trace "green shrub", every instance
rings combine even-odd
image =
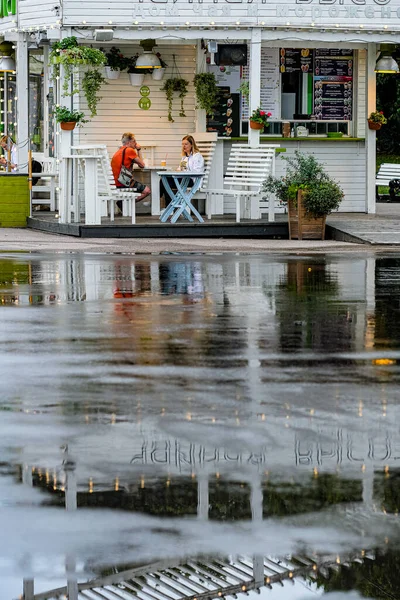
[[[263,188],[265,192],[274,194],[282,203],[286,203],[290,200],[296,200],[298,190],[303,190],[304,194],[303,198],[303,202],[306,212],[314,217],[318,217],[327,215],[338,208],[344,195],[342,190],[338,183],[333,180],[325,171],[324,166],[312,155],[306,155],[296,151],[293,157],[282,157],[287,163],[286,175],[282,177],[277,177],[270,175],[264,183]]]

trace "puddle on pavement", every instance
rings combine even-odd
[[[0,598],[11,600],[24,593],[24,599],[201,600],[243,598],[260,594],[269,600],[400,598],[399,462],[400,257],[351,256],[288,257],[244,256],[147,256],[0,254],[0,411]]]

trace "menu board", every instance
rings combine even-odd
[[[317,120],[352,120],[353,79],[353,51],[348,49],[316,49],[315,54],[314,77],[314,113]]]
[[[213,132],[217,132],[219,137],[239,137],[240,133],[240,125],[239,94],[230,93],[230,87],[219,87],[218,100],[213,114],[207,116],[207,131]]]
[[[278,48],[267,48],[261,47],[261,70],[260,77],[261,81],[260,102],[260,106],[262,110],[272,113],[271,120],[280,118],[280,89],[279,66],[279,52]],[[242,119],[247,119],[249,116],[249,107],[246,99],[243,95],[242,100]],[[242,81],[249,81],[249,66],[242,66]]]
[[[223,66],[207,65],[207,71],[214,74],[218,87],[229,87],[232,93],[238,93],[240,84],[241,83],[240,72],[241,67],[237,65],[231,66]]]
[[[313,51],[307,48],[297,49],[281,48],[279,52],[280,56],[280,73],[289,73],[301,71],[306,73],[308,72],[312,72],[313,68]]]
[[[314,113],[317,120],[351,120],[352,116],[352,80],[348,77],[331,77],[327,78],[319,77],[314,77]]]

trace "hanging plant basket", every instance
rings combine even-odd
[[[264,129],[264,125],[261,123],[254,121],[250,120],[250,128],[254,130],[262,130]]]
[[[382,126],[381,123],[377,123],[373,121],[368,120],[368,125],[369,129],[374,130],[380,130]]]
[[[142,85],[144,80],[145,74],[139,73],[128,73],[130,82],[132,86],[140,86]]]
[[[107,79],[111,80],[115,80],[119,78],[120,76],[121,71],[119,69],[115,70],[110,67],[106,66],[105,69],[105,74]]]
[[[158,69],[154,69],[152,73],[152,79],[157,81],[161,81],[164,77],[166,69],[167,68],[160,68]]]
[[[71,131],[71,130],[75,129],[76,123],[77,122],[72,121],[70,122],[61,122],[60,125],[61,129],[67,131]]]
[[[174,118],[172,116],[172,110],[174,95],[176,93],[180,99],[180,108],[179,117],[186,117],[184,106],[184,99],[188,92],[188,88],[189,82],[181,77],[176,62],[175,55],[173,55],[173,61],[171,77],[165,80],[164,84],[161,90],[165,92],[168,103],[168,122],[174,122]]]

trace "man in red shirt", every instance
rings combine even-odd
[[[136,141],[133,133],[127,132],[122,135],[122,145],[113,156],[111,161],[111,165],[116,186],[120,188],[126,187],[121,184],[118,180],[122,164],[123,151],[125,150],[124,157],[124,166],[130,170],[135,162],[140,168],[144,168],[145,164],[141,156],[141,146]],[[150,195],[151,191],[149,187],[144,184],[132,179],[131,184],[129,188],[136,192],[142,194],[136,198],[136,202],[140,202]],[[122,207],[122,201],[118,201],[117,204],[121,210]]]

